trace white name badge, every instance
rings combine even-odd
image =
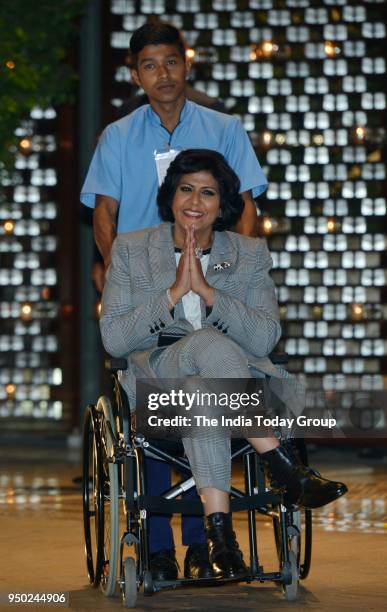
[[[175,149],[171,149],[165,152],[159,152],[155,151],[154,155],[156,164],[158,180],[159,187],[163,182],[170,164],[181,151]]]

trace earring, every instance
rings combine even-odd
[[[220,207],[218,214],[218,218],[222,218],[223,217],[223,213],[221,208]]]

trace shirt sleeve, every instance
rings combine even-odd
[[[82,203],[91,208],[95,208],[95,200],[97,194],[109,196],[120,202],[121,196],[121,156],[120,141],[118,132],[114,126],[110,124],[103,132],[98,143],[88,170],[87,175],[82,188],[80,198]]]
[[[232,129],[232,133],[228,145],[227,160],[240,179],[241,185],[241,193],[251,190],[254,198],[260,195],[267,189],[268,183],[260,165],[250,140],[239,119],[235,118]]]

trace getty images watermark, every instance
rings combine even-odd
[[[179,414],[172,416],[165,416],[151,415],[147,417],[149,427],[163,427],[168,426],[189,427],[193,424],[197,426],[253,427],[254,423],[258,427],[286,427],[290,429],[296,424],[301,427],[314,426],[320,426],[332,428],[337,424],[336,419],[332,418],[319,419],[315,418],[309,418],[304,415],[300,415],[296,418],[282,418],[278,416],[266,417],[261,414],[253,414],[249,416],[242,414],[229,416],[224,412],[217,417],[201,414],[195,414],[195,408],[214,408],[223,407],[235,412],[242,408],[263,410],[263,389],[250,393],[213,393],[196,390],[195,392],[186,392],[182,389],[172,389],[168,392],[152,392],[148,394],[146,408],[150,411],[156,411],[165,407],[179,410]],[[192,417],[180,413],[180,411],[189,412],[193,411]]]
[[[336,395],[334,403],[323,394],[309,393],[293,379],[202,379],[195,376],[184,379],[138,379],[136,390],[136,430],[151,438],[176,438],[198,436],[202,430],[221,428],[228,431],[232,437],[242,438],[272,436],[314,438],[387,437],[386,394],[371,393],[359,403],[359,395],[354,396],[352,405],[348,407],[348,397],[344,397],[341,403]]]

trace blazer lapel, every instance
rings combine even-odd
[[[206,279],[210,285],[221,290],[225,285],[228,277],[230,273],[234,272],[238,254],[236,249],[229,237],[227,232],[215,232],[214,237],[214,241],[210,256],[206,275]]]
[[[214,232],[214,240],[210,256],[206,274],[206,279],[210,285],[218,289],[222,289],[225,285],[229,274],[236,269],[235,268],[237,257],[237,252],[235,248],[232,244],[226,232]],[[202,321],[204,321],[206,317],[206,309],[203,300],[201,300],[201,307]]]

